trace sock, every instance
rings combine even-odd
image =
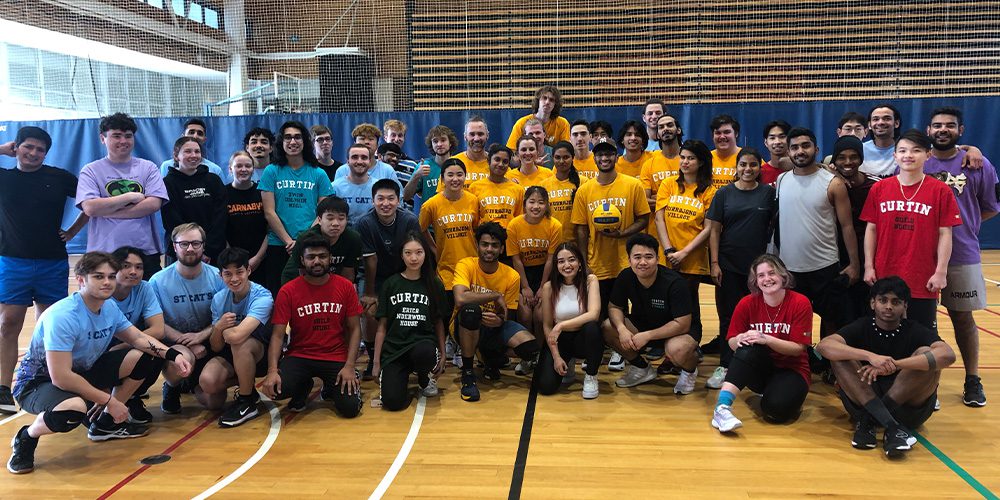
[[[883,426],[887,428],[895,425],[899,425],[892,415],[886,403],[882,399],[874,398],[864,405],[865,410]],[[887,400],[891,401],[887,396]]]
[[[720,390],[717,401],[716,407],[722,405],[731,406],[735,400],[736,395],[729,391],[724,390]]]
[[[638,355],[635,359],[627,361],[638,368],[643,369],[647,368],[649,365],[648,361],[641,355]]]
[[[474,365],[474,359],[472,356],[468,356],[462,355],[462,372],[472,372]]]

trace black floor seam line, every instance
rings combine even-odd
[[[531,387],[526,406],[511,482],[508,498],[508,500],[515,500],[520,499],[533,424],[537,398],[537,374],[538,372],[537,367],[532,376]]]

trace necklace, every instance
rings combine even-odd
[[[873,316],[872,325],[873,329],[880,338],[893,339],[900,331],[901,327],[901,323],[893,330],[885,330],[878,327]]]
[[[765,313],[771,324],[775,324],[777,319],[780,314],[780,311],[783,305],[783,298],[782,301],[778,304],[776,313],[773,318],[770,314],[768,309],[772,308],[764,301],[764,309]]]
[[[903,191],[903,186],[900,181],[899,184],[901,195],[905,201],[909,202],[913,200],[919,192],[927,176],[924,175],[917,186],[916,190],[913,195],[908,198]]]

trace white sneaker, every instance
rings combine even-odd
[[[451,338],[447,338],[445,345],[445,352],[444,354],[446,359],[455,357],[456,352],[456,347],[454,343]]]
[[[523,359],[516,365],[514,371],[516,375],[520,375],[522,376],[531,374],[534,370],[536,366],[537,362],[537,358],[529,359],[530,360]]]
[[[566,361],[567,366],[567,370],[566,374],[562,377],[561,384],[562,386],[570,385],[576,382],[576,377],[575,368],[576,362],[575,358],[571,358]]]
[[[725,380],[728,370],[727,368],[720,366],[715,369],[713,373],[706,383],[706,387],[710,389],[720,389]]]
[[[609,371],[616,372],[623,371],[625,368],[625,362],[624,358],[620,354],[616,352],[612,352],[610,359],[608,363],[608,367]]]
[[[694,390],[697,377],[697,368],[691,372],[687,372],[682,369],[677,382],[674,388],[674,393],[684,395],[692,393]]]
[[[650,381],[656,378],[656,368],[649,364],[646,368],[639,368],[630,364],[625,372],[624,376],[616,381],[616,386],[626,388],[636,386]]]
[[[936,398],[934,406],[934,411],[939,411],[941,408],[941,403],[939,398]]]
[[[584,378],[582,396],[585,399],[596,399],[599,395],[599,384],[596,375],[591,375],[587,374]]]
[[[452,359],[452,364],[457,367],[461,368],[463,364],[462,358],[460,350],[459,350],[457,351],[456,351]]]
[[[742,426],[742,422],[732,414],[730,405],[718,405],[714,411],[711,425],[722,433],[730,432]]]
[[[426,386],[421,389],[421,395],[427,397],[435,397],[439,395],[439,390],[437,382],[435,378],[430,377]]]

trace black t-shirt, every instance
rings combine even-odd
[[[760,184],[753,190],[744,191],[737,188],[733,183],[718,190],[706,215],[707,218],[722,224],[719,246],[719,265],[723,270],[743,274],[749,274],[750,265],[755,258],[765,252],[769,237],[771,224],[777,209],[777,204],[774,188],[766,184]]]
[[[226,186],[228,219],[226,229],[226,238],[229,246],[242,248],[248,251],[252,256],[256,254],[267,235],[268,228],[262,205],[261,192],[257,189],[257,185],[255,181],[249,189],[242,190],[234,188],[231,184]]]
[[[687,281],[676,272],[659,265],[655,282],[648,288],[644,288],[631,268],[624,269],[615,280],[610,299],[610,303],[623,310],[625,314],[641,332],[658,328],[677,318],[692,314],[692,306],[689,295]]]
[[[860,215],[866,202],[869,193],[872,186],[880,179],[866,174],[863,181],[859,186],[848,187],[848,195],[851,205],[852,219],[857,241],[859,263],[864,264],[864,237],[867,225],[867,222],[861,220]],[[837,227],[838,234],[837,241],[841,264],[845,266],[849,263],[849,257],[843,242],[839,224]]]
[[[336,171],[345,164],[335,159],[331,159],[333,164],[329,165],[324,165],[319,163],[315,164],[324,171],[332,182],[335,178]]]
[[[33,259],[67,259],[65,244],[59,236],[67,198],[76,198],[77,178],[69,172],[55,167],[43,165],[37,171],[25,172],[18,169],[0,169],[0,256]]]
[[[370,255],[374,253],[377,259],[376,274],[376,288],[389,277],[402,271],[405,266],[401,257],[402,248],[405,235],[410,231],[420,233],[420,228],[417,217],[410,212],[399,208],[394,223],[390,226],[386,226],[379,221],[378,216],[373,210],[361,217],[357,224],[356,229],[360,235],[362,244],[362,255]]]
[[[362,247],[361,238],[355,230],[350,228],[346,228],[337,241],[330,247],[331,259],[331,273],[338,274],[345,268],[357,269]],[[281,275],[281,281],[283,285],[299,276],[300,262],[303,249],[300,243],[308,237],[317,236],[326,237],[321,231],[319,225],[314,225],[299,235]]]
[[[907,319],[903,319],[898,333],[886,332],[875,327],[873,318],[869,316],[860,318],[835,332],[842,337],[849,346],[896,359],[902,359],[912,356],[915,350],[942,340],[935,332],[919,323]]]

